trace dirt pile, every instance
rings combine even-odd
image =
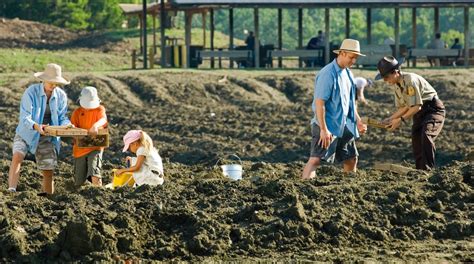
[[[395,134],[373,129],[357,143],[361,155],[360,170],[356,175],[344,175],[338,166],[323,166],[318,171],[318,179],[303,182],[298,178],[308,154],[310,137],[309,126],[313,73],[186,72],[164,71],[73,76],[71,85],[66,88],[72,109],[83,85],[95,85],[107,109],[112,131],[111,146],[105,153],[104,170],[108,179],[111,170],[123,163],[121,138],[127,130],[140,128],[149,132],[165,161],[165,185],[157,187],[143,186],[134,190],[126,188],[113,191],[86,186],[80,190],[73,190],[71,148],[65,142],[56,179],[57,193],[47,198],[35,196],[40,188],[40,177],[32,161],[26,161],[22,168],[19,192],[14,195],[0,190],[0,259],[23,261],[43,260],[82,261],[143,259],[156,260],[237,260],[286,259],[336,261],[351,260],[436,260],[473,261],[473,185],[474,163],[468,160],[473,141],[472,110],[467,102],[474,98],[468,91],[474,87],[468,71],[433,71],[425,74],[438,91],[449,110],[445,128],[437,142],[439,163],[444,167],[429,173],[417,172],[401,175],[373,170],[371,165],[377,161],[400,163],[412,167],[407,127]],[[7,84],[0,87],[8,96],[0,98],[0,123],[6,132],[0,143],[1,186],[6,186],[12,139],[18,116],[18,102],[25,87],[32,78],[8,74]],[[380,83],[366,93],[370,104],[360,108],[362,113],[381,120],[393,106],[389,88]],[[243,159],[244,179],[236,183],[224,178],[215,163],[228,153],[236,153]],[[355,72],[366,76],[371,72]]]
[[[130,48],[130,42],[115,40],[105,37],[104,33],[98,32],[89,33],[87,32],[73,32],[52,25],[31,21],[16,19],[10,19],[0,18],[0,48],[23,48],[46,49],[90,48],[105,51],[123,51]]]

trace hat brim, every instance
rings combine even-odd
[[[126,152],[128,149],[130,145],[130,143],[126,144],[125,145],[122,152]]]
[[[405,58],[404,57],[400,57],[402,58],[398,59],[398,64],[393,67],[390,71],[391,72],[396,69],[399,69],[404,62],[405,62]],[[380,80],[384,78],[380,72],[375,76],[374,80]]]
[[[71,83],[62,77],[53,77],[49,76],[43,72],[36,72],[35,74],[34,72],[34,77],[41,79],[41,80],[53,83],[61,84],[66,85],[70,84]]]
[[[101,102],[100,100],[96,100],[88,101],[90,100],[79,99],[80,106],[86,109],[94,109],[99,107]]]
[[[366,55],[361,53],[358,51],[351,50],[341,49],[337,49],[332,51],[336,54],[338,54],[342,51],[343,51],[359,55],[359,56],[363,56],[365,57]]]

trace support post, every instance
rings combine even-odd
[[[417,46],[417,19],[416,8],[412,8],[412,48],[416,48]],[[413,67],[416,67],[416,59],[413,59]],[[407,62],[409,65],[409,60]]]
[[[140,54],[143,54],[143,21],[141,13],[139,16],[139,20],[140,36]]]
[[[229,50],[233,50],[234,48],[234,29],[233,12],[233,8],[230,8],[229,11]],[[234,60],[230,59],[230,63],[229,67],[232,68],[233,68],[233,61]]]
[[[132,69],[136,69],[136,65],[137,55],[136,49],[133,49],[132,52]]]
[[[303,37],[303,12],[302,8],[299,8],[298,11],[298,49],[302,49]],[[298,59],[298,64],[299,68],[302,68],[303,64],[302,66],[303,63],[301,59]]]
[[[145,69],[149,68],[147,66],[147,27],[146,23],[147,13],[147,1],[145,0],[142,1],[143,5],[142,15],[143,23],[143,68]]]
[[[325,64],[328,64],[330,60],[330,41],[329,43],[330,34],[329,29],[330,31],[330,10],[329,8],[325,8],[325,54]]]
[[[214,9],[211,9],[210,12],[210,50],[214,50],[214,30],[215,32],[214,23]],[[215,63],[214,58],[211,58],[210,63],[211,68],[213,68],[215,67]]]
[[[372,15],[371,8],[367,8],[367,39],[367,43],[369,46],[372,42],[371,29],[372,19]]]
[[[150,47],[149,52],[149,65],[150,69],[153,69],[154,67],[154,48],[152,47]]]
[[[465,7],[464,10],[464,65],[465,67],[469,67],[469,61],[470,55],[469,57],[470,45],[470,37],[471,39],[469,23],[470,19],[469,12],[469,7]]]
[[[350,9],[348,8],[346,8],[345,13],[345,24],[346,38],[350,38]]]
[[[165,26],[166,20],[166,13],[164,1],[160,1],[160,42],[161,58],[160,63],[162,68],[166,68],[166,59],[165,55],[166,51],[165,52],[166,44]]]
[[[394,20],[395,26],[395,51],[394,49],[395,56],[397,59],[400,55],[400,10],[397,6],[397,8],[395,8],[395,16]]]
[[[282,50],[282,10],[280,7],[278,10],[278,49],[281,50]],[[280,56],[278,59],[278,67],[281,68],[282,68],[282,59]]]
[[[153,22],[153,51],[155,55],[156,53],[156,20],[157,18],[156,13],[154,13],[152,14]]]
[[[207,48],[206,47],[206,23],[207,12],[203,12],[202,15],[202,21],[203,37],[203,49]]]
[[[185,11],[185,35],[186,55],[186,68],[190,68],[190,59],[191,61],[190,47],[192,42],[191,39],[191,29],[192,17],[192,13],[189,11]]]
[[[254,66],[255,68],[259,68],[260,66],[260,50],[259,31],[259,12],[258,8],[254,8],[254,35],[255,39],[254,50]]]

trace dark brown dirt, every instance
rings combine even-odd
[[[116,40],[104,37],[103,32],[74,32],[54,26],[37,22],[17,19],[10,19],[0,18],[0,48],[22,48],[45,49],[54,49],[52,50],[78,48],[91,49],[97,49],[106,52],[114,51],[123,52],[130,49],[131,44],[127,41]]]
[[[280,72],[247,72],[157,71],[102,74],[75,74],[71,85],[66,88],[73,109],[81,88],[85,85],[96,86],[106,107],[111,125],[111,146],[105,151],[104,174],[109,177],[112,169],[123,164],[121,136],[128,130],[140,128],[150,133],[165,162],[165,185],[157,187],[126,188],[113,191],[86,186],[80,190],[73,190],[71,147],[64,143],[56,178],[57,190],[55,195],[46,198],[35,196],[40,188],[41,178],[32,161],[26,161],[22,169],[18,194],[0,191],[0,260],[5,261],[20,261],[177,260],[224,260],[393,261],[473,261],[474,210],[472,145],[473,141],[472,74],[466,70],[440,70],[422,72],[435,87],[446,104],[448,115],[444,130],[437,141],[439,169],[428,173],[414,172],[404,176],[370,169],[374,162],[390,162],[413,167],[408,127],[394,133],[373,129],[357,142],[360,153],[360,169],[357,174],[345,175],[338,166],[321,166],[316,180],[302,182],[299,177],[308,154],[310,138],[309,123],[314,73]],[[6,84],[0,86],[0,124],[5,132],[0,141],[1,184],[5,190],[11,153],[11,145],[18,116],[18,103],[24,89],[33,79],[27,75],[3,75]],[[366,93],[370,105],[360,107],[360,113],[379,119],[386,117],[393,106],[390,88],[380,83]],[[219,158],[225,158],[228,153],[236,153],[243,161],[244,179],[236,183],[224,178],[216,164]],[[355,70],[356,74],[371,76],[373,72]],[[229,75],[226,82],[218,82],[225,75]]]

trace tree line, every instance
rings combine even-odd
[[[142,0],[1,0],[0,5],[0,17],[17,18],[37,21],[73,30],[92,30],[119,29],[126,18],[117,4],[122,3],[130,3],[141,4]],[[456,37],[464,44],[464,8],[440,8],[440,31],[443,39],[449,47]],[[381,44],[385,38],[394,37],[394,8],[373,8],[372,13],[372,44]],[[434,37],[434,8],[417,8],[417,47],[427,47]],[[324,9],[318,8],[304,8],[303,13],[303,47],[308,42],[310,38],[316,35],[318,30],[324,30]],[[262,44],[277,44],[277,9],[260,9],[260,37]],[[298,44],[298,9],[283,9],[283,38],[284,48],[297,48]],[[234,37],[242,39],[246,39],[245,31],[253,31],[253,9],[247,8],[235,8],[234,13]],[[366,33],[366,9],[350,9],[350,37],[360,40],[363,45],[367,42]],[[330,41],[336,44],[341,42],[345,37],[345,9],[340,8],[330,10]],[[412,43],[412,8],[400,8],[400,42],[410,47]],[[229,35],[228,9],[215,10],[215,29]],[[184,28],[184,15],[180,11],[173,19],[177,27]],[[193,27],[202,27],[202,16],[195,15],[193,19]],[[129,26],[134,27],[138,25],[137,20],[132,18],[129,22]],[[470,8],[470,13],[471,22],[474,16],[474,8]],[[151,24],[151,17],[147,17],[147,24]],[[205,24],[209,30],[209,18]],[[471,34],[471,43],[473,43],[474,34]],[[157,2],[154,0],[148,0],[148,2]]]

